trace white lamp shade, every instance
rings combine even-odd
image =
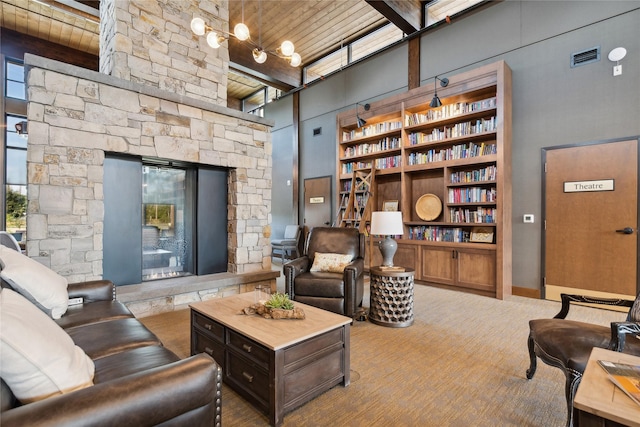
[[[371,227],[370,233],[374,235],[403,235],[404,231],[402,217],[402,213],[397,211],[381,211],[377,212],[372,212]]]
[[[298,53],[294,52],[291,56],[290,60],[290,64],[292,67],[296,67],[300,65],[301,63],[301,57]]]
[[[199,35],[204,35],[205,33],[205,24],[204,20],[198,17],[192,19],[191,24],[191,28],[194,34]]]
[[[280,50],[283,55],[287,56],[291,56],[294,52],[295,48],[293,43],[290,41],[286,40],[284,41],[283,41],[280,47]]]
[[[221,37],[216,33],[212,31],[207,34],[206,40],[208,45],[213,48],[218,48],[220,47]]]
[[[243,41],[248,40],[250,36],[249,29],[244,23],[238,23],[234,28],[234,34],[239,40]]]
[[[253,56],[255,61],[260,64],[264,63],[267,59],[267,53],[262,50],[256,48],[254,49],[253,50]]]

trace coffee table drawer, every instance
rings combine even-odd
[[[209,354],[220,366],[224,366],[225,358],[225,352],[224,345],[220,342],[199,331],[193,331],[192,333],[193,347],[194,345],[193,354],[204,353]]]
[[[239,386],[242,391],[247,392],[259,400],[264,409],[268,409],[269,393],[269,377],[267,371],[245,359],[230,352],[227,365],[226,379],[235,383]]]
[[[220,342],[224,342],[224,326],[196,312],[192,312],[192,323],[204,329],[203,333],[204,332],[212,337],[217,338]]]
[[[251,360],[257,363],[265,369],[268,369],[269,363],[269,350],[256,342],[231,330],[228,330],[228,340],[227,344],[238,353]]]

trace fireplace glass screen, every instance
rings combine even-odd
[[[188,198],[186,192],[186,170],[180,169],[144,165],[142,177],[143,212],[142,225],[142,281],[186,275],[190,274],[191,244],[187,236],[191,225],[187,223],[189,216],[184,213],[189,211],[186,207]]]

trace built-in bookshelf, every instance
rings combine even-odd
[[[449,77],[449,86],[437,90],[443,105],[432,109],[429,104],[433,95],[433,88],[430,84],[372,103],[369,111],[358,114],[368,122],[365,128],[357,128],[355,109],[338,115],[337,144],[338,148],[337,177],[338,199],[348,189],[343,185],[351,180],[353,172],[375,167],[376,174],[372,205],[374,211],[397,205],[402,212],[405,229],[404,235],[396,239],[399,248],[394,261],[399,265],[414,268],[416,281],[502,298],[511,294],[511,70],[502,61]],[[416,204],[423,195],[434,195],[442,202],[438,217],[423,219],[418,213]],[[370,265],[376,265],[380,258],[377,247],[368,254]]]

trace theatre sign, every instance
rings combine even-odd
[[[605,180],[577,181],[568,182],[564,182],[564,193],[577,192],[589,192],[614,191],[614,179],[607,179]]]

